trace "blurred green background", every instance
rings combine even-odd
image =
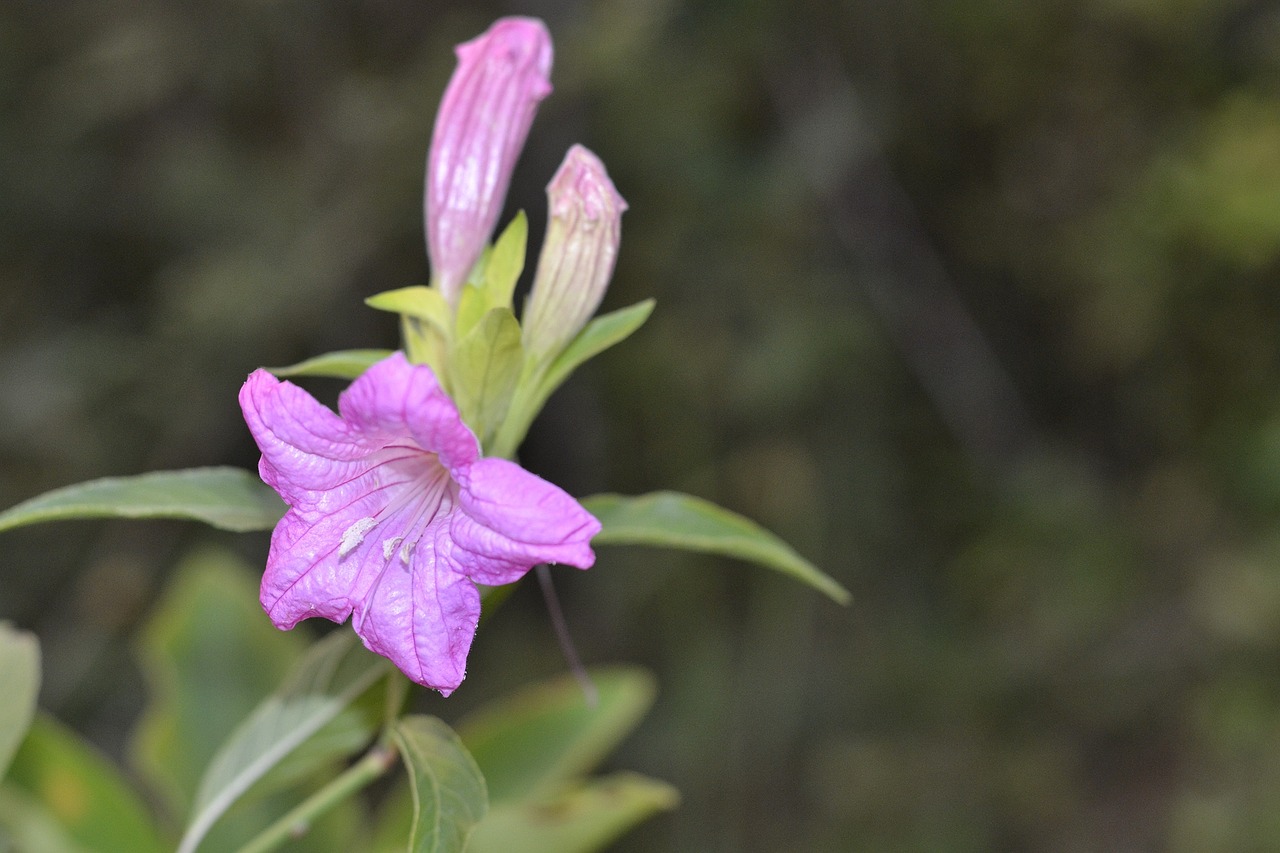
[[[658,706],[614,762],[674,782],[685,801],[620,844],[621,851],[1280,850],[1280,83],[1280,5],[1242,0],[965,0],[477,2],[237,0],[185,5],[155,0],[0,1],[0,506],[88,477],[208,464],[255,464],[234,396],[249,370],[340,348],[396,345],[394,318],[362,308],[365,295],[426,280],[420,209],[423,157],[456,44],[510,12],[544,16],[557,42],[556,93],[545,102],[516,176],[508,211],[528,210],[535,240],[545,223],[543,185],[576,140],[599,152],[631,207],[609,309],[655,295],[659,308],[642,332],[582,371],[552,402],[523,451],[526,464],[578,494],[676,487],[720,502],[773,528],[855,593],[848,610],[762,570],[684,555],[604,548],[590,573],[556,572],[571,628],[586,661],[644,663],[660,678]],[[4,536],[0,616],[39,633],[46,654],[43,705],[117,755],[143,701],[132,634],[183,553],[211,541],[262,563],[266,537],[216,534],[178,523],[79,523],[21,530]],[[526,584],[480,634],[462,691],[421,705],[445,718],[564,666],[535,585]],[[330,401],[338,383],[309,386]]]

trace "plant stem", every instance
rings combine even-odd
[[[312,822],[339,803],[386,773],[396,763],[397,751],[388,743],[379,742],[367,754],[345,771],[283,816],[238,851],[241,853],[268,853],[287,841],[295,840],[308,830]]]

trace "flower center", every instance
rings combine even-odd
[[[452,481],[447,470],[438,460],[436,454],[426,452],[416,447],[392,446],[385,449],[394,452],[409,450],[414,452],[408,457],[398,456],[394,464],[407,478],[392,486],[393,495],[386,505],[373,515],[357,519],[342,534],[338,554],[341,560],[362,544],[368,533],[384,523],[393,534],[382,541],[383,558],[389,562],[398,549],[401,560],[407,567],[414,547],[434,520],[443,512],[447,514],[453,507]]]

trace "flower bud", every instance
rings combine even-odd
[[[456,305],[461,288],[488,241],[502,209],[514,165],[526,139],[539,102],[552,90],[549,79],[553,53],[549,34],[540,20],[510,16],[494,23],[486,33],[457,47],[458,64],[447,88],[437,117],[427,164],[425,192],[426,234],[434,281],[450,303]]]
[[[523,341],[526,351],[536,360],[556,356],[573,339],[597,310],[610,280],[620,244],[620,220],[628,205],[615,189],[600,158],[581,145],[573,145],[548,187],[549,221],[532,289],[523,317]]]

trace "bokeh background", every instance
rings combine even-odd
[[[516,176],[508,211],[525,209],[540,240],[546,182],[573,141],[598,151],[631,207],[608,309],[656,296],[658,311],[635,338],[586,367],[554,399],[522,453],[528,465],[578,494],[676,487],[720,502],[773,528],[855,593],[847,610],[766,571],[682,554],[605,549],[592,572],[555,574],[583,658],[650,666],[662,687],[654,712],[612,761],[675,783],[684,803],[620,843],[620,851],[1280,850],[1280,55],[1280,5],[1262,0],[826,0],[532,0],[526,4],[419,0],[3,1],[0,5],[0,506],[88,477],[257,459],[233,400],[247,372],[337,348],[396,345],[395,319],[363,308],[366,295],[426,280],[420,209],[424,151],[456,44],[510,12],[544,16],[557,40],[556,93],[545,102]],[[228,536],[177,523],[76,523],[12,532],[1,542],[0,615],[38,633],[45,648],[44,706],[117,755],[143,703],[133,633],[184,553],[210,542],[262,563],[266,536]],[[564,666],[535,585],[526,585],[480,635],[463,690],[423,707],[447,717]]]

